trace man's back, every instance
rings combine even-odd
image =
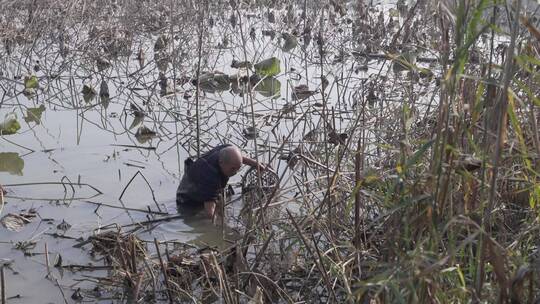
[[[219,155],[221,150],[229,146],[228,144],[218,146],[207,152],[194,162],[190,164],[188,164],[177,191],[177,203],[180,204],[188,203],[198,205],[208,201],[212,201],[217,199],[221,191],[226,185],[228,181],[228,177],[224,175],[220,168],[219,161]]]

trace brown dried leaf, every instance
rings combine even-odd
[[[31,213],[21,213],[21,215],[10,213],[9,213],[0,220],[0,221],[5,228],[11,231],[19,232],[23,229],[25,225],[31,222],[31,219],[35,217],[35,214]]]
[[[493,269],[498,286],[501,292],[501,297],[504,298],[507,296],[507,291],[509,279],[507,275],[508,272],[506,266],[506,261],[504,255],[496,245],[491,239],[487,239],[486,244],[486,248],[488,255],[488,260],[493,267]]]
[[[528,279],[532,282],[533,274],[532,270],[529,266],[525,265],[519,268],[516,273],[512,279],[510,287],[510,293],[511,303],[522,303],[523,296],[522,293],[524,286],[525,280]]]
[[[255,294],[252,299],[247,303],[251,304],[264,304],[263,294],[262,289],[258,286],[257,286]]]
[[[533,36],[538,40],[540,41],[540,32],[530,21],[527,17],[523,16],[521,16],[520,19],[523,24],[528,30],[531,34]]]

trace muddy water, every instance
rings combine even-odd
[[[116,135],[105,128],[94,125],[101,123],[103,118],[106,124],[119,124],[119,119],[101,116],[97,109],[83,111],[55,109],[51,104],[47,104],[39,125],[23,123],[20,134],[8,138],[13,143],[2,141],[0,149],[3,153],[17,153],[21,164],[16,169],[0,173],[0,179],[9,191],[2,215],[33,209],[40,215],[19,232],[12,232],[2,229],[0,238],[7,243],[0,244],[0,257],[14,259],[13,273],[7,272],[8,282],[8,296],[22,295],[24,299],[12,301],[22,303],[60,303],[59,290],[49,281],[44,279],[46,273],[44,251],[44,247],[47,242],[51,259],[61,253],[64,264],[87,264],[90,260],[87,252],[73,248],[75,240],[49,237],[46,233],[58,232],[74,238],[88,237],[96,227],[112,223],[124,224],[147,219],[144,212],[128,211],[102,206],[98,209],[96,203],[106,203],[114,206],[140,209],[151,208],[157,210],[151,191],[155,194],[155,200],[164,212],[175,213],[175,190],[178,183],[178,159],[189,155],[182,149],[178,156],[176,149],[165,151],[168,145],[174,145],[174,141],[162,140],[159,147],[154,151],[131,148],[116,147],[111,144],[141,145],[127,133]],[[206,242],[213,245],[219,244],[221,231],[204,220],[188,224],[180,220],[161,224],[149,234],[145,234],[142,238],[177,239],[185,242],[192,241]],[[21,250],[14,249],[15,242],[36,240],[35,249],[27,250],[38,255],[26,258]],[[87,184],[99,190],[102,194],[87,186],[64,187],[57,184],[43,184],[33,185],[32,183],[56,183],[68,180],[74,183]],[[140,176],[133,181],[119,202],[118,197],[136,172],[141,172],[149,183],[149,187]],[[59,272],[55,277],[61,277],[60,284],[73,284],[69,272],[61,276]],[[65,232],[56,227],[64,220],[72,226]],[[112,114],[119,105],[112,102],[107,111]],[[21,105],[32,106],[30,100],[20,100]],[[144,146],[156,144],[155,139]]]

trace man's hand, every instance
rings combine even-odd
[[[244,156],[243,159],[243,164],[256,168],[257,168],[260,170],[267,170],[265,169],[269,166],[268,165],[260,163],[253,159]]]
[[[257,169],[261,171],[265,171],[265,170],[269,169],[269,165],[267,164],[262,163],[258,163],[256,167]]]
[[[208,216],[213,219],[216,209],[216,205],[215,201],[206,201],[208,202],[204,202],[204,208],[207,213]]]
[[[207,214],[214,224],[217,224],[218,222],[223,220],[223,212],[222,208],[223,208],[222,204],[218,201],[209,201],[204,203],[204,207]]]

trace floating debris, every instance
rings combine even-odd
[[[279,74],[281,70],[280,67],[281,63],[279,59],[275,57],[273,57],[262,61],[255,64],[254,67],[257,73],[262,76],[266,76],[270,77],[275,76]]]
[[[65,232],[66,231],[70,229],[71,228],[71,224],[70,224],[63,219],[61,223],[57,225],[57,229]]]
[[[110,62],[104,58],[100,57],[96,58],[96,66],[99,72],[103,71],[111,67],[112,66]]]
[[[21,126],[18,121],[17,118],[16,114],[7,114],[4,121],[0,123],[0,135],[11,135],[15,134],[19,130],[20,130]]]
[[[282,33],[282,37],[284,41],[283,46],[282,44],[282,49],[284,52],[288,52],[295,48],[298,44],[298,42],[297,37],[291,34],[287,33]]]
[[[84,298],[81,292],[81,288],[77,288],[73,294],[71,295],[71,299],[75,300],[76,301],[82,301]]]
[[[11,231],[19,232],[36,217],[36,212],[32,210],[31,211],[18,214],[9,213],[0,219],[0,221],[5,228]]]
[[[346,133],[338,133],[335,131],[330,131],[332,132],[328,133],[328,142],[335,145],[344,145],[348,137],[348,134]]]
[[[292,97],[293,100],[299,100],[301,101],[306,99],[318,93],[318,91],[314,90],[310,90],[308,86],[304,84],[303,84],[293,88]]]
[[[143,125],[144,126],[139,127],[135,135],[136,138],[139,143],[143,144],[154,138],[158,136],[156,132]]]
[[[104,80],[103,79],[100,85],[100,89],[99,94],[101,103],[106,109],[108,106],[110,101],[110,97],[109,88],[107,82]]]
[[[213,93],[229,90],[231,85],[231,81],[230,77],[226,74],[219,72],[213,72],[211,73],[203,73],[199,79],[198,83],[200,87],[204,92]],[[197,80],[193,80],[193,84],[195,85],[197,84]]]
[[[233,68],[242,69],[249,69],[252,67],[252,63],[248,61],[243,61],[233,60],[231,64],[232,69]]]
[[[243,134],[246,139],[254,139],[258,137],[259,133],[257,129],[251,126],[249,127],[248,127],[243,130]]]
[[[0,152],[0,172],[7,172],[11,174],[16,175],[23,176],[24,161],[17,152]]]
[[[250,81],[254,86],[255,84],[254,90],[259,93],[263,96],[268,97],[277,97],[281,95],[281,82],[277,79],[273,77],[266,77],[259,81]],[[256,80],[254,76],[252,80]]]
[[[37,89],[39,85],[38,78],[34,75],[28,75],[30,76],[25,76],[24,81],[25,90],[32,90]]]
[[[87,84],[85,84],[81,92],[83,94],[83,98],[86,103],[90,103],[92,99],[94,99],[95,98],[97,94],[94,88],[91,86]]]
[[[40,124],[42,115],[46,108],[45,105],[40,105],[39,107],[31,108],[27,108],[27,113],[23,120],[28,123],[33,122],[37,124]]]

